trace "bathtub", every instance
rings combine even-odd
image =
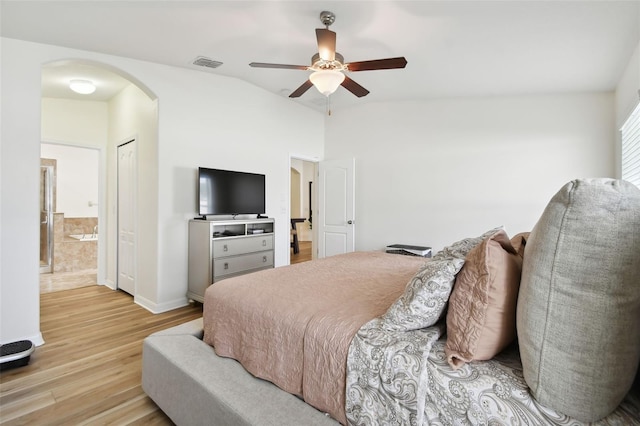
[[[98,239],[98,235],[96,234],[70,234],[69,237],[82,241],[97,241]]]

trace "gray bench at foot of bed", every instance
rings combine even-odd
[[[151,335],[143,341],[142,388],[177,425],[318,425],[337,426],[337,422],[294,396],[283,391],[271,383],[251,376],[236,360],[218,357],[212,347],[201,341],[203,332],[202,318]]]

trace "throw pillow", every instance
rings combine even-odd
[[[431,259],[438,260],[453,258],[465,259],[468,253],[476,246],[499,230],[504,228],[501,226],[486,232],[478,237],[464,239],[456,242],[444,248],[434,255]]]
[[[595,421],[611,413],[621,402],[631,387],[640,356],[640,190],[628,182],[610,179],[583,179],[569,182],[552,198],[532,232],[527,243],[517,309],[517,328],[524,377],[535,399],[543,405],[585,422]]]
[[[447,313],[447,339],[445,349],[448,363],[456,370],[467,362],[490,359],[499,353],[516,338],[515,314],[522,263],[522,259],[515,250],[504,230],[499,230],[470,251],[460,272],[456,278]]]
[[[467,253],[486,238],[503,228],[499,227],[486,232],[479,237],[460,240],[444,248],[423,266],[409,282],[403,294],[388,310],[382,317],[382,324],[387,330],[408,331],[432,326],[441,318],[446,308],[456,275],[462,267]]]
[[[394,302],[382,317],[382,328],[393,331],[407,331],[420,329],[434,325],[440,318],[445,310],[456,275],[464,263],[464,259],[455,258],[427,261],[424,265],[409,282],[402,296]]]
[[[524,232],[517,234],[510,240],[513,247],[516,251],[521,259],[523,258],[527,240],[529,239],[530,232]]]

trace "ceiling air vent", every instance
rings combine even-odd
[[[199,56],[192,62],[193,64],[194,65],[211,68],[216,68],[223,64],[222,62],[216,61],[206,57],[200,56]]]

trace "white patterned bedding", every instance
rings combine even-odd
[[[539,405],[532,397],[524,380],[517,345],[513,345],[492,360],[467,364],[456,371],[448,365],[444,351],[444,325],[440,324],[426,329],[399,332],[386,330],[381,326],[382,322],[378,317],[364,325],[351,342],[347,361],[346,410],[348,422],[353,425],[568,425],[577,426],[585,424]],[[640,425],[640,396],[636,393],[629,395],[614,412],[593,425]]]

